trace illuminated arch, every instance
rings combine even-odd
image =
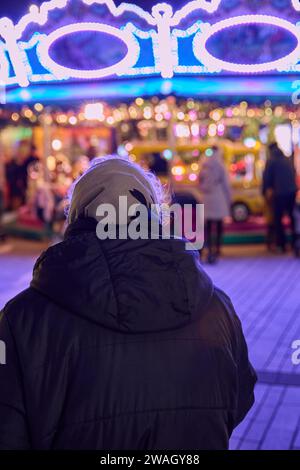
[[[76,23],[59,28],[43,38],[38,45],[38,54],[41,62],[44,67],[52,72],[57,78],[69,78],[94,79],[101,78],[120,73],[125,70],[133,66],[136,62],[139,55],[139,46],[133,35],[126,31],[123,31],[109,25],[96,23]],[[59,64],[52,59],[49,54],[50,47],[54,44],[55,41],[75,32],[98,32],[107,34],[117,38],[123,42],[127,48],[127,52],[123,59],[117,63],[107,67],[91,70],[82,70],[70,68]]]
[[[292,1],[292,5],[296,11],[300,11],[300,0],[290,0]]]
[[[195,36],[193,45],[195,57],[209,69],[216,70],[223,70],[238,73],[262,73],[276,70],[283,70],[287,69],[292,65],[298,62],[300,58],[300,28],[286,20],[277,17],[265,15],[243,15],[223,20],[213,25],[207,25],[203,31]],[[217,58],[208,52],[206,45],[208,41],[211,37],[219,32],[232,27],[250,24],[259,24],[276,26],[286,30],[295,36],[297,41],[297,45],[293,51],[284,57],[273,61],[260,64],[244,64],[228,62]]]
[[[5,83],[7,83],[9,76],[9,64],[8,60],[6,56],[5,49],[5,42],[4,44],[1,40],[0,43],[0,81],[2,81]]]

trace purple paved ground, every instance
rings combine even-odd
[[[267,256],[263,247],[227,248],[225,258],[219,265],[206,267],[206,269],[219,287],[223,288],[229,294],[242,321],[249,348],[250,356],[259,376],[259,382],[256,388],[256,403],[244,422],[236,429],[231,440],[231,449],[300,449],[300,366],[293,365],[291,358],[293,352],[291,345],[293,341],[300,338],[300,260],[293,259],[292,256]]]
[[[293,341],[300,338],[300,260],[293,259],[292,256],[267,256],[263,247],[232,247],[226,249],[224,260],[215,266],[206,266],[207,270],[217,285],[225,290],[231,297],[242,322],[249,347],[251,359],[259,374],[259,382],[256,388],[256,403],[244,422],[235,430],[230,445],[231,449],[300,449],[300,366],[293,365],[291,359],[292,352],[291,345]],[[15,294],[27,286],[31,276],[32,267],[35,259],[44,246],[33,242],[20,242],[12,241],[6,253],[0,253],[0,307]]]

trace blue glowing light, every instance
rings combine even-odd
[[[164,158],[167,160],[171,160],[173,156],[173,152],[169,149],[166,149],[163,153]]]
[[[213,150],[210,148],[209,148],[205,150],[205,155],[208,157],[212,157],[213,155]]]
[[[32,84],[29,89],[19,88],[7,89],[6,98],[6,103],[29,103],[44,102],[49,103],[85,100],[100,100],[120,98],[130,99],[134,96],[141,96],[150,97],[170,93],[178,96],[187,97],[193,96],[201,98],[221,96],[236,96],[263,97],[267,96],[290,100],[293,92],[293,79],[286,76],[270,77],[222,77],[215,76],[211,78],[200,78],[194,77],[192,81],[189,77],[175,77],[171,80],[167,80],[157,77],[153,77],[146,80],[136,77],[129,80],[121,80],[102,82],[100,87],[98,83],[80,83],[74,84],[66,82],[58,84],[48,83]]]

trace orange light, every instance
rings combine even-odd
[[[172,169],[172,174],[175,176],[180,176],[184,175],[185,171],[185,168],[182,166],[174,166]]]

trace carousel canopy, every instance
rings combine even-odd
[[[171,94],[203,96],[234,95],[259,96],[292,96],[295,77],[300,71],[300,0],[197,0],[186,2],[155,3],[151,2],[122,3],[111,0],[51,0],[38,6],[33,5],[25,15],[16,22],[6,17],[0,19],[0,79],[7,88],[7,103],[77,99],[129,97],[138,95]]]

